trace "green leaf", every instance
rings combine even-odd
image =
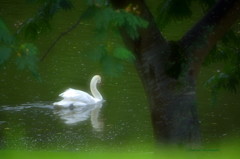
[[[9,60],[10,54],[11,56],[12,49],[8,47],[2,46],[0,46],[0,65],[4,63],[8,58]]]
[[[159,13],[157,17],[158,24],[162,27],[163,27],[167,24],[172,20],[177,19],[181,19],[190,17],[192,14],[191,8],[190,8],[192,0],[163,0],[160,4],[158,8],[158,13]]]
[[[51,29],[50,20],[61,10],[68,10],[72,8],[73,6],[71,1],[69,0],[29,0],[32,2],[40,2],[40,6],[41,6],[35,14],[34,16],[25,21],[21,28],[17,31],[19,32],[17,33],[24,32],[25,38],[33,40],[37,38],[40,34],[50,30]]]
[[[207,66],[213,63],[218,62],[227,62],[225,61],[229,60],[230,56],[231,56],[229,52],[230,51],[225,50],[228,48],[224,49],[221,49],[217,47],[213,48],[205,59],[203,65],[206,66]]]
[[[228,47],[231,46],[236,47],[234,46],[239,46],[240,40],[240,38],[239,31],[236,31],[232,29],[230,30],[226,33],[222,39],[222,43],[228,46]]]
[[[126,55],[123,55],[120,57],[119,53],[118,55],[116,54],[117,57],[114,56],[112,52],[110,53],[104,44],[103,46],[101,46],[96,49],[95,49],[88,54],[91,59],[97,62],[99,62],[101,68],[104,74],[111,76],[117,76],[122,72],[124,67],[123,64],[123,59],[121,59],[126,57],[121,57]],[[126,51],[125,49],[124,51]]]
[[[205,85],[211,88],[212,91],[215,92],[220,89],[223,88],[226,90],[236,93],[237,91],[237,86],[239,85],[240,81],[240,70],[235,68],[229,68],[231,69],[224,71],[226,72],[221,72],[215,75],[214,75],[205,82]]]
[[[21,52],[26,55],[36,55],[38,53],[38,49],[37,48],[34,44],[30,43],[25,43],[21,45],[20,46],[20,52]]]
[[[95,15],[96,15],[94,20],[96,24],[96,29],[101,31],[102,32],[106,32],[110,30],[115,30],[115,28],[119,29],[119,27],[124,28],[131,38],[134,39],[138,38],[139,34],[138,33],[138,29],[141,28],[145,28],[148,26],[148,22],[138,16],[135,15],[131,13],[129,13],[124,10],[120,10],[116,11],[109,7],[104,7],[106,8],[98,8]]]
[[[19,69],[26,69],[30,71],[35,74],[37,73],[38,63],[38,56],[37,58],[38,51],[37,47],[34,44],[30,43],[24,43],[26,44],[22,44],[19,49],[19,55],[16,60],[16,64]]]
[[[148,26],[148,22],[141,18],[130,13],[123,11],[118,14],[122,14],[124,21],[122,25],[119,25],[119,27],[124,27],[132,39],[137,39],[139,35],[138,33],[138,29],[141,28],[146,28]],[[121,18],[120,15],[119,18]],[[118,20],[117,18],[116,20]],[[121,19],[120,20],[121,22]]]
[[[116,48],[115,48],[113,52],[113,56],[119,59],[129,61],[134,61],[135,59],[135,58],[131,52],[132,51],[130,51],[123,47],[118,47]]]
[[[206,59],[204,63],[206,64],[210,64],[216,62],[220,62],[222,66],[224,63],[224,67],[211,77],[206,83],[207,86],[210,87],[212,92],[215,93],[219,90],[222,89],[227,90],[231,92],[236,93],[240,83],[240,51],[239,44],[240,40],[239,31],[239,24],[235,24],[232,28],[223,38],[216,46],[216,49],[209,54]]]
[[[14,41],[14,39],[12,35],[11,35],[9,30],[5,24],[1,19],[0,17],[0,42],[2,42],[6,44],[12,44]]]
[[[99,8],[96,10],[97,12],[95,19],[96,28],[97,30],[101,30],[105,31],[109,29],[109,26],[110,28],[113,20],[113,17],[115,13],[115,12],[112,8],[106,7],[108,8]]]

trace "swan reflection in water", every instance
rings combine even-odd
[[[97,131],[102,131],[103,129],[104,124],[99,117],[100,111],[102,107],[102,103],[97,103],[97,104],[80,107],[77,107],[71,106],[67,109],[63,109],[56,107],[55,106],[54,113],[54,114],[58,115],[64,122],[66,124],[71,125],[79,123],[88,120],[90,117],[91,124],[94,130]]]

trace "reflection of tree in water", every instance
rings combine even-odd
[[[102,103],[101,103],[94,105],[90,105],[82,107],[70,107],[67,109],[54,109],[54,114],[58,115],[64,122],[66,124],[72,125],[89,119],[90,116],[90,118],[92,126],[95,131],[102,131],[104,125],[102,121],[99,118],[99,114],[102,107]]]

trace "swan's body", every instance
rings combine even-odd
[[[90,83],[90,88],[92,95],[89,94],[83,91],[70,88],[68,89],[64,92],[58,95],[64,99],[58,102],[53,103],[53,105],[55,105],[59,107],[63,107],[67,108],[71,106],[83,106],[96,104],[102,101],[103,101],[103,99],[101,95],[97,89],[97,84],[101,82],[101,78],[99,75],[95,75],[92,79]]]

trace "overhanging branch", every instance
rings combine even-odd
[[[90,9],[93,9],[89,7],[86,11],[82,14],[81,15],[76,22],[72,25],[65,31],[59,34],[59,36],[53,41],[52,42],[46,51],[41,58],[40,61],[44,61],[44,60],[50,52],[55,46],[57,43],[58,42],[65,36],[72,31],[80,24],[82,20],[89,16],[93,15],[94,14],[90,12],[93,11]]]
[[[197,76],[200,67],[204,59],[210,51],[215,45],[223,36],[237,20],[240,16],[240,1],[238,0],[219,0],[215,6],[194,26],[184,35],[180,41],[180,43],[185,51],[187,57],[191,57],[192,59],[192,69],[194,76]]]

